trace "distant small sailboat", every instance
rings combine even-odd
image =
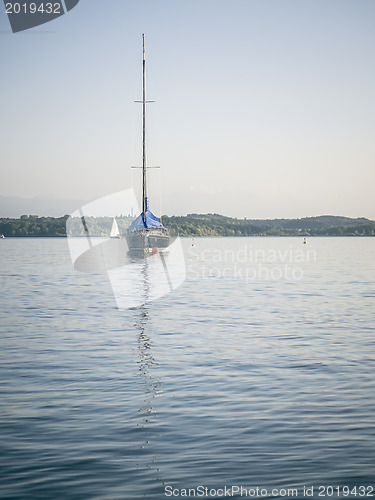
[[[4,239],[5,239],[5,235],[3,234],[1,234],[1,238]]]
[[[118,225],[116,220],[114,217],[110,234],[110,238],[119,238],[121,237]]]

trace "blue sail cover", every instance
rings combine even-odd
[[[145,221],[143,222],[142,212],[134,221],[133,221],[128,230],[129,231],[131,231],[136,228],[142,228],[157,227],[162,228],[164,227],[158,218],[148,209],[147,208],[145,215]]]

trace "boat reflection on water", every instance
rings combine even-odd
[[[147,302],[153,301],[166,295],[180,286],[186,278],[185,260],[180,238],[176,238],[166,251],[149,254],[129,255],[126,239],[92,238],[69,238],[69,244],[74,268],[82,273],[107,274],[119,309],[130,309],[140,307],[145,303],[145,296],[144,283],[146,273],[148,283]],[[90,245],[86,246],[89,239]]]
[[[161,383],[160,379],[155,379],[153,375],[153,370],[158,364],[153,355],[153,344],[150,333],[150,319],[148,306],[150,289],[149,270],[149,259],[144,259],[142,263],[142,281],[144,296],[144,302],[138,310],[139,316],[134,324],[138,334],[137,338],[138,358],[138,372],[142,380],[143,390],[143,404],[139,409],[140,419],[136,426],[142,434],[141,445],[140,443],[141,454],[140,458],[144,457],[145,461],[140,460],[137,466],[139,470],[149,469],[156,473],[158,482],[164,480],[160,475],[160,469],[157,464],[158,458],[152,445],[153,439],[156,435],[157,421],[156,399],[161,392]]]
[[[146,303],[151,302],[166,295],[174,290],[182,284],[186,276],[185,261],[181,243],[178,237],[169,247],[167,252],[157,252],[148,256],[134,257],[130,258],[129,263],[130,264],[108,270],[108,274],[114,295],[119,309],[127,309],[141,306]],[[145,297],[144,284],[146,279],[148,289]]]
[[[153,407],[153,400],[157,395],[160,385],[160,381],[156,382],[152,379],[151,371],[152,367],[157,364],[152,353],[153,344],[150,338],[146,332],[147,314],[147,310],[142,310],[142,316],[137,326],[140,330],[137,340],[139,355],[139,359],[138,363],[139,367],[139,371],[144,380],[144,387],[145,391],[144,406],[139,410],[143,417],[144,424],[148,423],[157,415]]]

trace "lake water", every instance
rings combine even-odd
[[[354,498],[375,496],[375,416],[375,238],[309,238],[305,246],[302,238],[203,238],[182,240],[186,258],[187,279],[178,289],[164,297],[134,309],[118,310],[107,274],[83,274],[72,268],[66,239],[7,239],[0,242],[1,274],[1,343],[0,358],[1,412],[0,499],[5,500],[122,500],[180,498],[189,487],[199,498],[219,498],[221,494],[233,493],[232,498],[250,497],[257,498],[303,498],[324,496]]]

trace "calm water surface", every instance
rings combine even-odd
[[[282,498],[270,490],[295,487],[303,499],[303,486],[315,486],[314,497],[318,498],[318,486],[375,485],[375,238],[310,238],[305,246],[300,238],[208,238],[183,240],[187,264],[187,279],[179,289],[161,299],[135,309],[118,311],[108,278],[102,274],[82,274],[72,269],[66,239],[7,239],[0,242],[1,274],[1,341],[0,360],[1,406],[0,498],[4,500],[64,499],[127,500],[165,498],[166,485],[179,490],[201,486],[216,489],[234,485],[267,489],[266,498]]]

